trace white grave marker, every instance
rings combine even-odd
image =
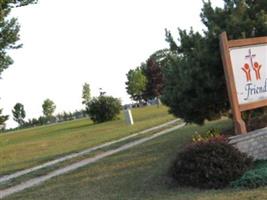
[[[130,109],[127,109],[124,111],[126,123],[129,125],[133,125],[134,123],[131,111]]]

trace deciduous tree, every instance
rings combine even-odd
[[[21,127],[24,123],[24,118],[26,117],[26,113],[24,109],[24,105],[20,103],[17,103],[14,107],[12,111],[13,115],[13,117],[14,121],[16,121]]]
[[[83,101],[82,99],[82,104],[86,105],[90,102],[91,98],[91,94],[90,85],[87,83],[86,82],[83,86],[82,97]]]
[[[18,7],[25,6],[32,3],[36,3],[38,1],[36,0],[0,0],[0,76],[3,71],[8,68],[8,66],[12,64],[13,62],[12,58],[9,56],[7,52],[12,49],[16,49],[21,47],[22,45],[17,43],[19,40],[19,35],[20,27],[18,22],[16,18],[12,17],[10,17],[10,15],[12,8]]]
[[[146,62],[146,64],[142,65],[142,69],[147,79],[146,89],[145,90],[143,96],[144,99],[148,100],[157,98],[159,103],[159,99],[162,93],[164,85],[163,78],[163,74],[162,70],[166,65],[168,57],[170,53],[171,52],[167,49],[162,49],[164,50],[159,50],[152,54]]]
[[[2,115],[2,113],[3,109],[0,109],[0,125],[4,125],[7,120],[8,120],[9,116],[7,115]]]
[[[127,92],[131,97],[133,100],[141,102],[142,101],[145,89],[146,89],[147,79],[143,72],[143,70],[139,67],[137,68],[129,71],[126,76],[127,76],[127,80],[126,85]]]
[[[51,100],[50,99],[46,99],[43,104],[42,106],[43,110],[43,114],[48,118],[51,118],[56,108],[56,107],[55,103]]]

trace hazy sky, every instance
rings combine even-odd
[[[11,110],[17,102],[21,102],[25,107],[27,118],[38,117],[42,114],[42,103],[48,97],[55,102],[57,107],[56,112],[69,111],[83,108],[81,101],[82,86],[85,81],[90,84],[93,96],[98,96],[100,86],[108,94],[122,99],[123,104],[131,102],[125,90],[126,74],[129,70],[138,66],[157,50],[168,47],[165,41],[165,28],[169,29],[177,38],[177,28],[188,29],[193,28],[200,31],[204,28],[201,23],[199,15],[202,7],[202,0],[111,0],[74,0],[39,0],[39,4],[13,10],[12,14],[18,18],[21,25],[21,41],[24,45],[22,49],[14,50],[10,53],[15,63],[4,72],[0,81],[0,108],[4,108],[4,113],[9,115],[12,120]],[[222,6],[222,0],[213,0],[213,5]],[[8,127],[16,125],[13,121],[9,119]]]

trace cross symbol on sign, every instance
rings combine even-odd
[[[251,49],[249,49],[249,55],[245,56],[245,58],[250,59],[250,63],[252,68],[253,68],[254,62],[253,63],[253,58],[256,57],[256,54],[252,54]]]

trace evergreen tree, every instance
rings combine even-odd
[[[14,121],[16,121],[21,127],[24,123],[24,119],[26,116],[26,112],[25,112],[23,104],[19,103],[17,103],[14,107],[12,111],[13,115],[13,117]]]
[[[201,34],[192,30],[188,32],[183,30],[179,30],[179,44],[175,42],[170,32],[166,31],[166,39],[169,44],[172,55],[168,60],[168,66],[164,71],[164,79],[165,83],[164,92],[162,100],[170,107],[170,111],[178,117],[182,118],[187,122],[195,122],[201,124],[207,119],[210,120],[219,118],[229,110],[229,105],[222,62],[221,60],[219,44],[219,36],[223,31],[227,32],[229,39],[236,39],[267,35],[267,4],[265,0],[224,0],[224,8],[213,8],[210,1],[205,2],[201,14],[201,19],[206,28],[203,34]]]

